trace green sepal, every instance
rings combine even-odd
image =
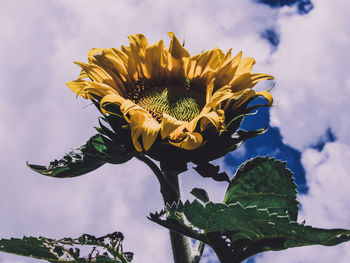
[[[238,168],[236,173],[228,187],[224,198],[223,203],[229,204],[239,202],[245,207],[253,205],[263,209],[264,208],[268,209],[270,213],[276,213],[281,216],[288,215],[292,221],[296,221],[298,213],[298,201],[296,200],[297,192],[296,190],[297,186],[294,182],[293,173],[286,167],[286,163],[267,156],[263,157],[257,157],[247,161]]]
[[[229,131],[233,131],[233,132],[237,130],[240,126],[242,124],[243,120],[246,116],[252,116],[257,114],[259,112],[257,111],[253,113],[250,113],[248,112],[237,116],[230,121],[227,125],[226,129]]]
[[[131,262],[134,253],[128,252],[123,252],[122,242],[124,238],[121,232],[115,232],[98,238],[91,235],[85,234],[77,238],[65,238],[57,240],[43,237],[24,237],[21,239],[16,238],[6,239],[0,239],[0,251],[22,256],[45,260],[52,262],[95,262],[106,263],[110,262],[119,263]],[[81,255],[81,251],[85,251],[86,255]],[[84,247],[84,250],[79,249]]]
[[[206,190],[199,188],[193,188],[190,193],[198,199],[205,203],[209,202],[209,196],[207,192],[206,191]]]

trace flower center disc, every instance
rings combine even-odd
[[[205,99],[203,95],[197,91],[192,90],[185,87],[177,86],[162,86],[158,87],[153,87],[143,90],[136,102],[140,106],[149,111],[152,115],[157,121],[161,122],[163,113],[165,113],[179,120],[188,122],[200,114],[201,110],[205,104]]]

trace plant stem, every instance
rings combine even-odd
[[[188,238],[181,234],[170,230],[170,237],[174,259],[174,263],[192,263],[192,251],[190,243]],[[177,196],[170,196],[170,197],[163,195],[164,202],[170,204],[174,202],[178,202],[180,198],[180,193],[178,175],[177,173],[167,171],[163,173],[166,179],[176,192]]]
[[[160,189],[165,205],[170,204],[177,203],[180,199],[180,191],[179,186],[178,173],[174,172],[166,171],[161,171],[159,167],[149,158],[143,154],[139,154],[135,156],[135,157],[143,162],[150,167],[156,176],[160,184]],[[174,260],[174,263],[192,263],[192,251],[190,243],[187,237],[174,231],[169,230]],[[198,263],[199,261],[193,261]]]
[[[177,200],[178,198],[178,193],[176,189],[168,182],[163,173],[159,168],[151,159],[144,155],[144,154],[141,153],[135,156],[135,157],[146,164],[153,171],[157,178],[160,185],[160,190],[164,200],[165,200],[165,196],[167,200],[173,200],[171,199]]]
[[[195,249],[195,253],[192,258],[192,262],[190,263],[199,263],[202,257],[204,251],[205,243],[201,241],[197,241],[196,247]]]

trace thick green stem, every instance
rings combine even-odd
[[[201,241],[197,241],[196,247],[195,249],[195,253],[192,258],[192,263],[199,263],[202,257],[204,251],[205,243]]]
[[[185,236],[176,232],[170,230],[170,237],[174,259],[174,263],[192,263],[192,251],[189,239]],[[171,196],[163,195],[164,202],[167,203],[172,204],[173,202],[177,202],[180,198],[180,192],[179,185],[178,174],[173,172],[163,172],[166,179],[176,192],[177,196]]]
[[[177,191],[167,180],[162,172],[159,168],[151,159],[144,155],[144,154],[141,153],[135,156],[135,157],[146,164],[148,166],[149,166],[156,176],[160,185],[160,190],[164,200],[165,196],[167,200],[171,200],[172,199],[177,200],[178,196],[178,192]]]
[[[150,167],[156,176],[160,184],[161,189],[160,190],[165,204],[172,204],[178,202],[180,199],[180,193],[178,177],[178,173],[174,172],[166,171],[161,171],[157,165],[149,158],[143,154],[139,154],[135,157],[142,161]],[[170,230],[170,237],[174,259],[174,263],[192,263],[192,251],[189,239],[185,236],[176,232]]]

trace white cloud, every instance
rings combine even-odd
[[[278,22],[281,38],[280,46],[271,58],[271,70],[277,79],[276,88],[273,92],[276,99],[276,107],[272,109],[272,124],[279,126],[285,142],[293,147],[302,150],[315,143],[324,134],[326,129],[330,127],[338,139],[345,143],[350,144],[348,133],[349,122],[346,112],[350,112],[349,103],[350,95],[348,69],[350,65],[350,56],[348,49],[350,42],[350,36],[349,32],[350,22],[347,18],[350,5],[342,1],[315,1],[315,8],[306,16],[289,16],[287,10],[280,18]]]

